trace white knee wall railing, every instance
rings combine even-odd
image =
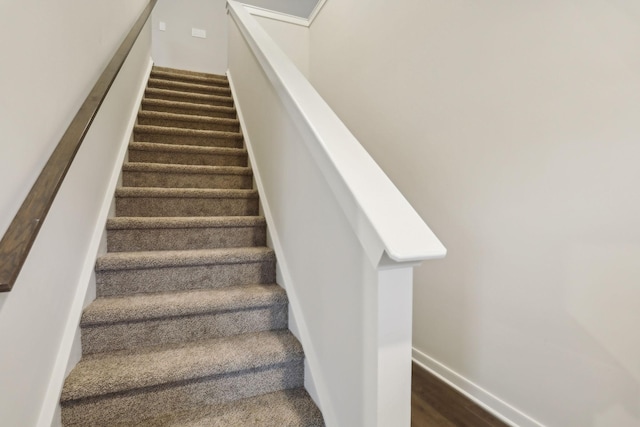
[[[306,79],[240,3],[229,1],[229,75],[269,229],[272,244],[278,259],[280,284],[286,288],[295,325],[294,330],[303,345],[308,365],[309,384],[329,427],[410,426],[412,287],[413,268],[425,260],[444,257],[446,249],[379,167]]]

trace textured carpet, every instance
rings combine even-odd
[[[85,309],[81,321],[83,358],[67,377],[61,396],[63,426],[324,426],[321,413],[304,389],[304,354],[298,341],[287,329],[288,302],[285,291],[275,283],[275,254],[266,245],[266,222],[259,215],[259,203],[226,77],[153,67],[122,175],[122,186],[116,190],[116,217],[107,221],[107,253],[96,261],[97,299]]]

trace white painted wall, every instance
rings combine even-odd
[[[12,292],[0,294],[0,419],[3,426],[49,426],[51,422],[88,285],[113,191],[108,188],[123,154],[122,148],[129,138],[127,127],[149,64],[151,32],[149,26],[112,89],[71,167]],[[97,4],[74,0],[53,2],[42,1],[5,1],[0,4],[0,50],[3,54],[0,70],[0,183],[0,230],[5,230],[57,142],[103,69],[147,3],[143,0],[106,2]]]
[[[294,319],[292,330],[303,344],[307,365],[305,383],[318,403],[328,426],[408,426],[410,422],[411,369],[412,279],[413,267],[425,259],[443,256],[447,251],[344,125],[285,54],[240,3],[230,2],[229,77],[269,231],[271,243],[278,259],[278,282],[286,289]]]
[[[540,424],[567,427],[640,427],[640,190],[640,55],[640,21],[637,2],[625,0],[566,0],[537,2],[416,0],[403,3],[329,0],[311,27],[310,75],[315,86],[439,236],[450,252],[445,260],[426,264],[415,274],[414,343],[416,358],[521,426]]]
[[[269,35],[285,53],[289,58],[308,79],[309,76],[309,28],[305,26],[297,25],[287,22],[260,16],[253,16],[261,25]]]
[[[152,18],[153,26],[153,56],[155,65],[188,70],[218,74],[224,74],[227,69],[227,43],[226,0],[159,0],[154,10]],[[202,29],[206,31],[207,39],[192,37],[192,28]],[[159,22],[166,23],[166,31],[159,31]]]

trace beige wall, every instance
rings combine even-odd
[[[143,0],[130,1],[90,2],[75,0],[46,1],[42,0],[5,0],[0,3],[0,49],[2,53],[0,71],[0,180],[2,187],[0,194],[0,233],[4,231],[69,123],[128,30],[135,21],[147,2]]]
[[[270,18],[259,16],[253,16],[256,20],[265,30],[268,34],[278,45],[295,65],[296,65],[300,72],[308,78],[309,66],[309,27],[298,25]]]
[[[153,58],[156,65],[187,70],[219,74],[224,74],[227,69],[227,39],[226,0],[159,0],[153,14]],[[206,31],[207,38],[192,37],[192,28],[202,29]],[[162,20],[166,25],[166,31],[160,31],[158,25]]]
[[[130,131],[127,122],[136,108],[135,101],[149,65],[151,33],[148,26],[121,72],[76,157],[12,291],[0,294],[0,425],[5,426],[49,426],[53,417],[89,280],[112,194],[107,188],[113,180],[118,156],[122,159]],[[130,1],[90,2],[75,0],[53,1],[4,1],[0,3],[0,177],[0,229],[3,233],[60,137],[115,51],[148,2],[142,0]]]
[[[402,3],[329,0],[310,29],[310,76],[315,86],[439,236],[450,252],[445,260],[426,263],[415,272],[414,343],[417,358],[506,417],[522,425],[622,427],[640,426],[640,232],[640,57],[640,15],[634,2],[623,0],[568,0],[533,2],[416,0]]]

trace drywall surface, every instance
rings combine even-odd
[[[308,18],[313,10],[316,6],[319,0],[297,0],[293,1],[289,0],[244,0],[240,2],[243,3],[261,8],[278,12],[303,18]]]
[[[415,271],[414,344],[416,358],[517,424],[574,427],[640,426],[640,245],[640,119],[640,20],[633,2],[622,0],[563,0],[551,2],[459,1],[410,1],[404,4],[344,0],[328,1],[310,28],[310,76],[314,85],[410,201],[448,248],[447,259],[428,263]]]
[[[309,77],[309,28],[307,27],[273,19],[260,16],[253,16],[277,44],[297,67],[304,76]]]
[[[167,67],[218,74],[224,74],[227,69],[227,39],[226,0],[159,0],[154,10],[152,18],[153,26],[153,39],[152,56],[156,65]],[[192,28],[206,31],[206,38],[192,37]],[[161,21],[167,28],[163,31],[159,30]]]
[[[150,28],[145,48],[137,49],[138,61],[124,68],[129,78],[113,83],[120,92],[107,98],[62,186],[12,292],[0,294],[0,424],[8,426],[45,426],[52,422],[43,418],[45,411],[53,415],[61,383],[55,384],[54,377],[66,368],[65,355],[60,352],[65,333],[71,323],[77,325],[82,304],[73,320],[69,317],[72,304],[78,300],[82,303],[95,253],[88,253],[96,230],[105,225],[96,223],[106,196],[105,187],[114,167],[114,152],[125,137],[124,128],[134,105],[127,105],[143,80],[142,72],[150,57]],[[0,5],[0,49],[3,53],[0,84],[0,180],[2,187],[0,194],[0,230],[5,230],[63,132],[117,48],[146,5],[146,1],[115,1],[97,4],[74,0],[43,2],[4,1]]]

